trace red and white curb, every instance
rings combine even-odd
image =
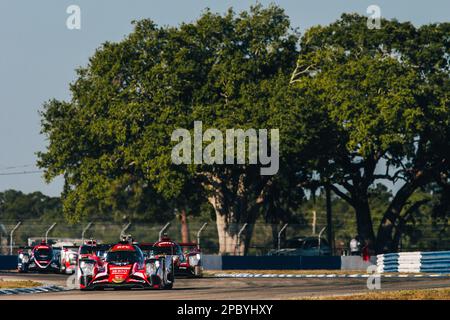
[[[324,274],[262,274],[240,273],[223,273],[221,274],[215,274],[214,277],[219,278],[368,278],[371,276],[379,276],[385,278],[427,278],[431,277],[436,278],[450,278],[450,274],[384,274]]]
[[[53,292],[57,292],[66,291],[70,289],[59,286],[51,285],[49,286],[43,286],[28,288],[3,289],[0,289],[0,295],[7,295],[26,294],[44,293]]]

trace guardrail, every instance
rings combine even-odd
[[[203,263],[204,268],[208,270],[322,270],[326,269],[331,270],[337,270],[341,269],[350,270],[365,270],[370,263],[364,262],[361,257],[320,256],[313,257],[303,256],[235,256],[202,255]],[[0,270],[12,270],[17,269],[17,256],[4,256],[0,255]]]
[[[394,272],[417,273],[426,273],[430,272],[435,273],[450,273],[450,251],[442,251],[440,252],[408,252],[384,254],[377,256],[377,268],[378,272]]]
[[[12,270],[17,269],[18,257],[17,255],[0,255],[0,270]]]

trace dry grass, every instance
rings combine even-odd
[[[23,288],[36,287],[41,285],[40,283],[32,281],[16,281],[8,280],[6,281],[0,278],[0,289],[8,289]]]
[[[380,291],[374,292],[353,294],[347,295],[326,296],[312,297],[303,297],[299,300],[450,300],[450,288],[443,288],[441,289],[430,289],[410,290],[388,291]]]

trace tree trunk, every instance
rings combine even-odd
[[[399,190],[390,204],[385,213],[382,219],[378,230],[376,242],[376,250],[377,254],[396,252],[398,248],[395,247],[395,244],[393,232],[399,222],[401,212],[407,201],[417,188],[417,185],[414,183],[407,183]]]
[[[181,228],[181,238],[184,243],[190,242],[189,235],[189,230],[188,226],[186,209],[182,208],[180,212]]]
[[[219,239],[219,254],[224,255],[240,255],[244,254],[245,250],[245,242],[241,237],[240,241],[238,238],[238,234],[240,227],[237,223],[226,223],[226,219],[225,216],[216,212],[216,217],[217,227]]]
[[[357,228],[358,236],[362,237],[363,241],[368,241],[369,246],[372,247],[375,242],[375,238],[372,221],[370,209],[367,197],[366,199],[361,199],[355,203],[354,207],[356,214]],[[366,243],[362,243],[363,247]]]
[[[263,181],[259,188],[249,190],[248,185],[248,177],[244,174],[242,174],[234,180],[234,185],[228,186],[223,183],[223,179],[216,176],[210,176],[207,183],[204,184],[207,192],[209,192],[208,200],[215,210],[216,216],[216,221],[219,239],[219,253],[225,255],[229,254],[236,255],[243,255],[247,253],[250,242],[253,232],[254,225],[264,196],[264,186],[268,185],[267,180]],[[253,194],[257,195],[256,200],[249,202],[254,204],[249,207],[248,197]],[[246,228],[242,233],[240,237],[238,237],[240,231],[246,222],[248,224]]]
[[[219,246],[219,254],[224,255],[233,255],[241,253],[242,255],[245,251],[245,241],[240,240],[238,241],[239,224],[236,216],[236,212],[225,206],[219,192],[219,195],[211,196],[208,199],[212,205],[215,211],[216,215],[216,222],[218,234]]]

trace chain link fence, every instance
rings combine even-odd
[[[236,235],[231,239],[222,239],[222,243],[226,241],[234,241],[231,246],[237,249],[230,254],[243,254],[241,247],[244,243],[248,245],[247,255],[265,255],[279,248],[285,248],[290,240],[301,237],[318,237],[321,232],[322,244],[326,245],[327,232],[325,231],[326,221],[317,220],[315,226],[309,223],[299,224],[277,224],[257,223],[253,225],[236,224],[228,227]],[[407,229],[400,242],[400,251],[407,251],[450,250],[450,226],[448,222],[429,223]],[[84,233],[84,239],[95,239],[104,243],[114,243],[120,239],[121,232],[132,235],[135,240],[141,242],[156,242],[159,238],[159,234],[166,224],[131,223],[125,231],[124,227],[128,224],[98,222],[94,222]],[[23,221],[13,234],[11,244],[11,232],[16,225],[17,221],[0,221],[0,254],[9,254],[12,247],[13,253],[17,252],[18,247],[28,245],[28,238],[45,239],[45,234],[53,223],[44,223],[40,221]],[[203,252],[207,254],[219,254],[219,233],[215,221],[209,221],[205,228],[205,221],[193,221],[188,223],[188,241],[193,242],[199,241]],[[48,238],[69,239],[81,239],[88,222],[76,224],[72,224],[62,221],[55,221],[56,225],[48,233]],[[336,224],[333,231],[334,239],[332,251],[336,255],[347,254],[350,241],[356,234],[353,221],[345,228]],[[176,241],[182,242],[182,227],[180,221],[175,218],[165,231],[169,237]],[[250,242],[246,241],[251,229]],[[238,231],[241,231],[241,236],[237,237]]]

